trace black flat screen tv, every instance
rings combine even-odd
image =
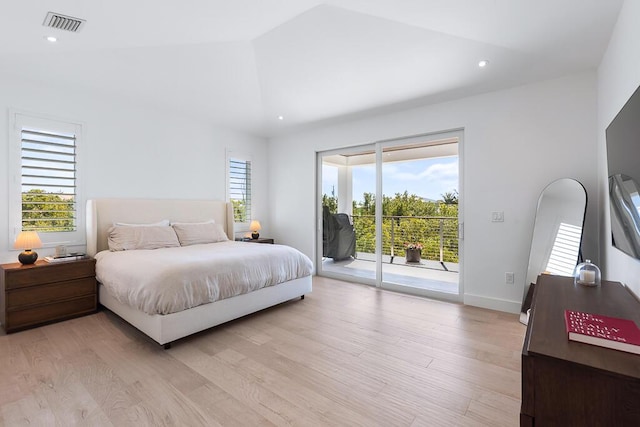
[[[607,128],[606,133],[607,157],[609,184],[610,208],[612,243],[614,247],[635,258],[640,259],[640,86],[635,91]]]

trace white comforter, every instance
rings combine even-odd
[[[218,300],[227,298],[298,278],[310,275],[312,270],[312,262],[307,256],[289,246],[228,241],[208,244],[148,250],[138,250],[111,252],[105,250],[96,255],[96,277],[118,301],[150,314],[168,314]]]

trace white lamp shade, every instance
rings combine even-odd
[[[257,231],[261,230],[261,226],[258,220],[252,220],[249,227],[251,231]]]
[[[29,249],[40,248],[42,247],[42,243],[37,232],[35,231],[21,231],[18,235],[14,243],[14,249]]]

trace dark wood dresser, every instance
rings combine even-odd
[[[633,354],[592,345],[569,341],[564,322],[564,310],[568,309],[615,317],[630,319],[640,326],[640,304],[631,291],[619,283],[603,281],[601,287],[591,288],[573,285],[573,278],[543,275],[538,278],[534,290],[532,310],[522,351],[522,402],[520,420],[520,426],[640,426],[640,355]]]
[[[97,308],[97,287],[95,275],[95,259],[90,259],[54,263],[48,263],[44,261],[39,261],[32,265],[23,265],[19,263],[5,264],[0,265],[0,321],[5,331],[9,333],[51,322],[62,320],[95,312]]]

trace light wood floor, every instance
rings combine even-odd
[[[94,426],[157,425],[257,426],[276,425],[444,426],[464,425],[517,426],[520,401],[520,352],[525,330],[514,315],[404,295],[324,278],[315,278],[313,294],[175,342],[172,349],[165,351],[108,311],[6,336],[0,336],[0,425]]]

